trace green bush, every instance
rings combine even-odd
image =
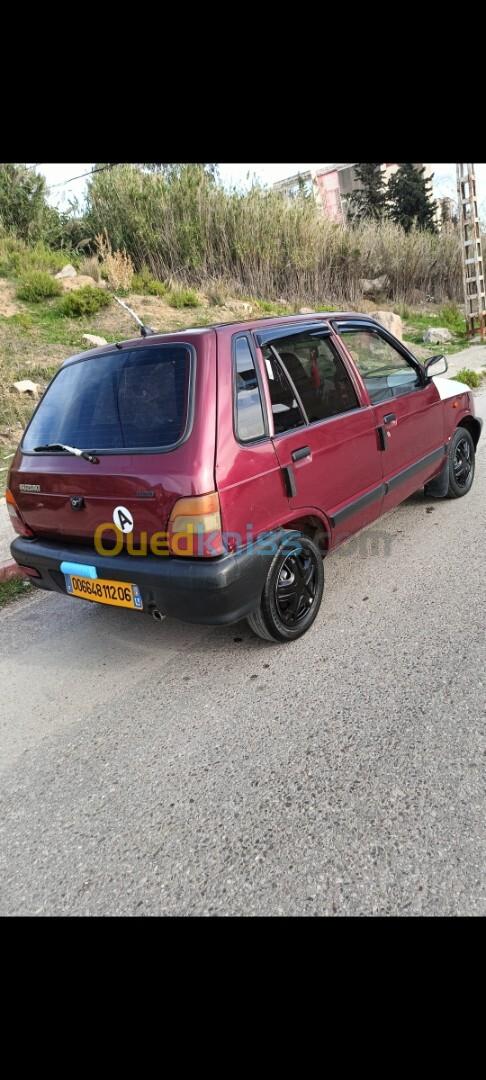
[[[165,283],[154,278],[147,266],[143,266],[140,272],[134,274],[131,286],[131,291],[138,293],[156,296],[164,296],[168,291],[168,287]]]
[[[196,292],[191,289],[173,288],[167,295],[167,300],[170,305],[175,308],[192,307],[197,307],[199,304],[199,300]]]
[[[62,287],[59,281],[46,272],[35,270],[25,274],[21,279],[17,290],[17,298],[36,303],[48,298],[60,295],[62,291]]]
[[[96,313],[102,308],[110,304],[111,300],[111,296],[102,289],[91,285],[87,285],[70,292],[65,295],[60,303],[59,308],[62,315],[69,317],[79,317]]]
[[[456,304],[449,304],[441,309],[439,313],[439,323],[448,329],[453,333],[460,336],[466,334],[466,325],[464,317]]]
[[[471,369],[463,368],[453,377],[458,381],[466,384],[471,388],[478,388],[482,382],[482,374]]]
[[[5,275],[22,276],[33,271],[41,271],[55,273],[62,269],[67,263],[72,263],[76,266],[80,258],[68,250],[60,251],[51,250],[45,243],[41,241],[29,246],[22,240],[12,234],[0,238],[0,274]]]
[[[148,274],[141,270],[140,273],[134,273],[132,282],[131,293],[142,293],[146,296],[165,296],[168,290],[168,286],[162,281],[157,281],[157,278],[153,278],[149,270]]]
[[[168,288],[165,283],[152,278],[146,285],[145,290],[149,295],[160,296],[164,296],[168,293]]]

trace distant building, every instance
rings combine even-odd
[[[325,216],[338,224],[346,220],[346,196],[359,189],[360,183],[356,175],[356,163],[325,165],[319,169],[298,174],[277,182],[273,185],[274,189],[281,191],[291,198],[303,193],[309,195],[313,192],[316,201]],[[399,167],[397,163],[383,163],[381,167],[386,183]],[[442,222],[440,203],[436,199],[436,219],[439,226]],[[424,165],[426,178],[432,176],[432,166]],[[417,168],[423,167],[417,163]]]

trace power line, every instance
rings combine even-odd
[[[66,180],[62,182],[51,185],[50,186],[51,189],[66,185],[78,179],[93,175],[93,174],[108,170],[112,168],[116,165],[121,163],[110,163],[110,164],[91,170],[85,173]]]

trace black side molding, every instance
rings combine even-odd
[[[393,491],[398,485],[407,480],[426,466],[433,463],[441,458],[447,450],[447,446],[443,446],[420,459],[412,465],[401,471],[389,479],[387,485],[389,491]]]
[[[330,520],[333,527],[341,523],[349,517],[384,496],[386,492],[386,484],[383,483],[347,505],[330,517]]]

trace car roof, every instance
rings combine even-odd
[[[110,343],[89,350],[85,350],[66,359],[62,366],[71,364],[82,358],[86,359],[92,356],[99,356],[113,351],[117,348],[136,347],[181,341],[187,336],[202,336],[209,333],[216,332],[221,333],[229,331],[233,334],[238,331],[246,332],[265,327],[270,329],[288,325],[289,329],[300,324],[307,325],[312,322],[352,320],[362,322],[376,323],[372,316],[363,313],[344,311],[315,311],[301,314],[280,316],[270,315],[250,319],[210,324],[200,327],[190,327],[169,332],[152,334],[147,337],[139,337],[128,339],[122,339],[115,343]]]

